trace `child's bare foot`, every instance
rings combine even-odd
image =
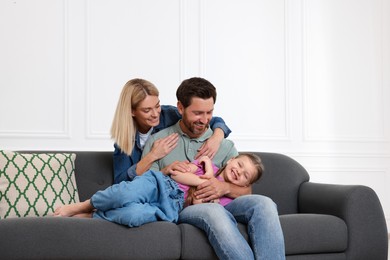
[[[55,210],[53,215],[56,216],[71,217],[76,214],[78,213],[76,204],[71,204],[67,205],[64,205],[60,206]]]
[[[54,211],[53,216],[71,217],[80,214],[87,213],[91,213],[93,209],[93,208],[91,205],[89,200],[83,202],[66,205],[63,205],[59,207]]]
[[[73,215],[73,217],[86,218],[92,218],[93,214],[93,212],[89,212],[91,213],[82,213]]]

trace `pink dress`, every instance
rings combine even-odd
[[[198,176],[204,175],[204,171],[205,172],[202,164],[200,164],[198,160],[196,160],[192,162],[194,164],[198,166],[197,171],[193,174],[195,174]],[[222,204],[220,205],[225,206],[230,203],[233,199],[230,198],[225,196],[223,196],[219,198],[219,204]],[[188,194],[189,186],[187,185],[182,184],[178,183],[179,188],[184,192],[184,199],[186,199]],[[218,172],[218,167],[213,164],[212,164],[214,175]],[[215,177],[220,181],[224,181],[222,177],[220,176]]]

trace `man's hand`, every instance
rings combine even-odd
[[[208,202],[219,198],[229,193],[230,191],[230,187],[229,183],[225,182],[218,181],[214,176],[203,183],[197,186],[197,189],[194,194],[196,198],[197,199],[201,199],[203,203],[204,202]]]

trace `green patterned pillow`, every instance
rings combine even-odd
[[[75,179],[74,170],[76,155],[65,153],[30,153],[32,154],[0,150],[0,219],[16,217],[40,217],[52,214],[56,208],[60,205],[79,202],[78,192]]]

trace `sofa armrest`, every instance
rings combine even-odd
[[[360,185],[347,185],[325,184],[307,182],[301,185],[299,193],[299,209],[300,213],[310,213],[334,215],[344,220],[348,229],[348,248],[346,252],[347,259],[387,259],[388,239],[386,223],[383,210],[375,191],[368,187]]]

